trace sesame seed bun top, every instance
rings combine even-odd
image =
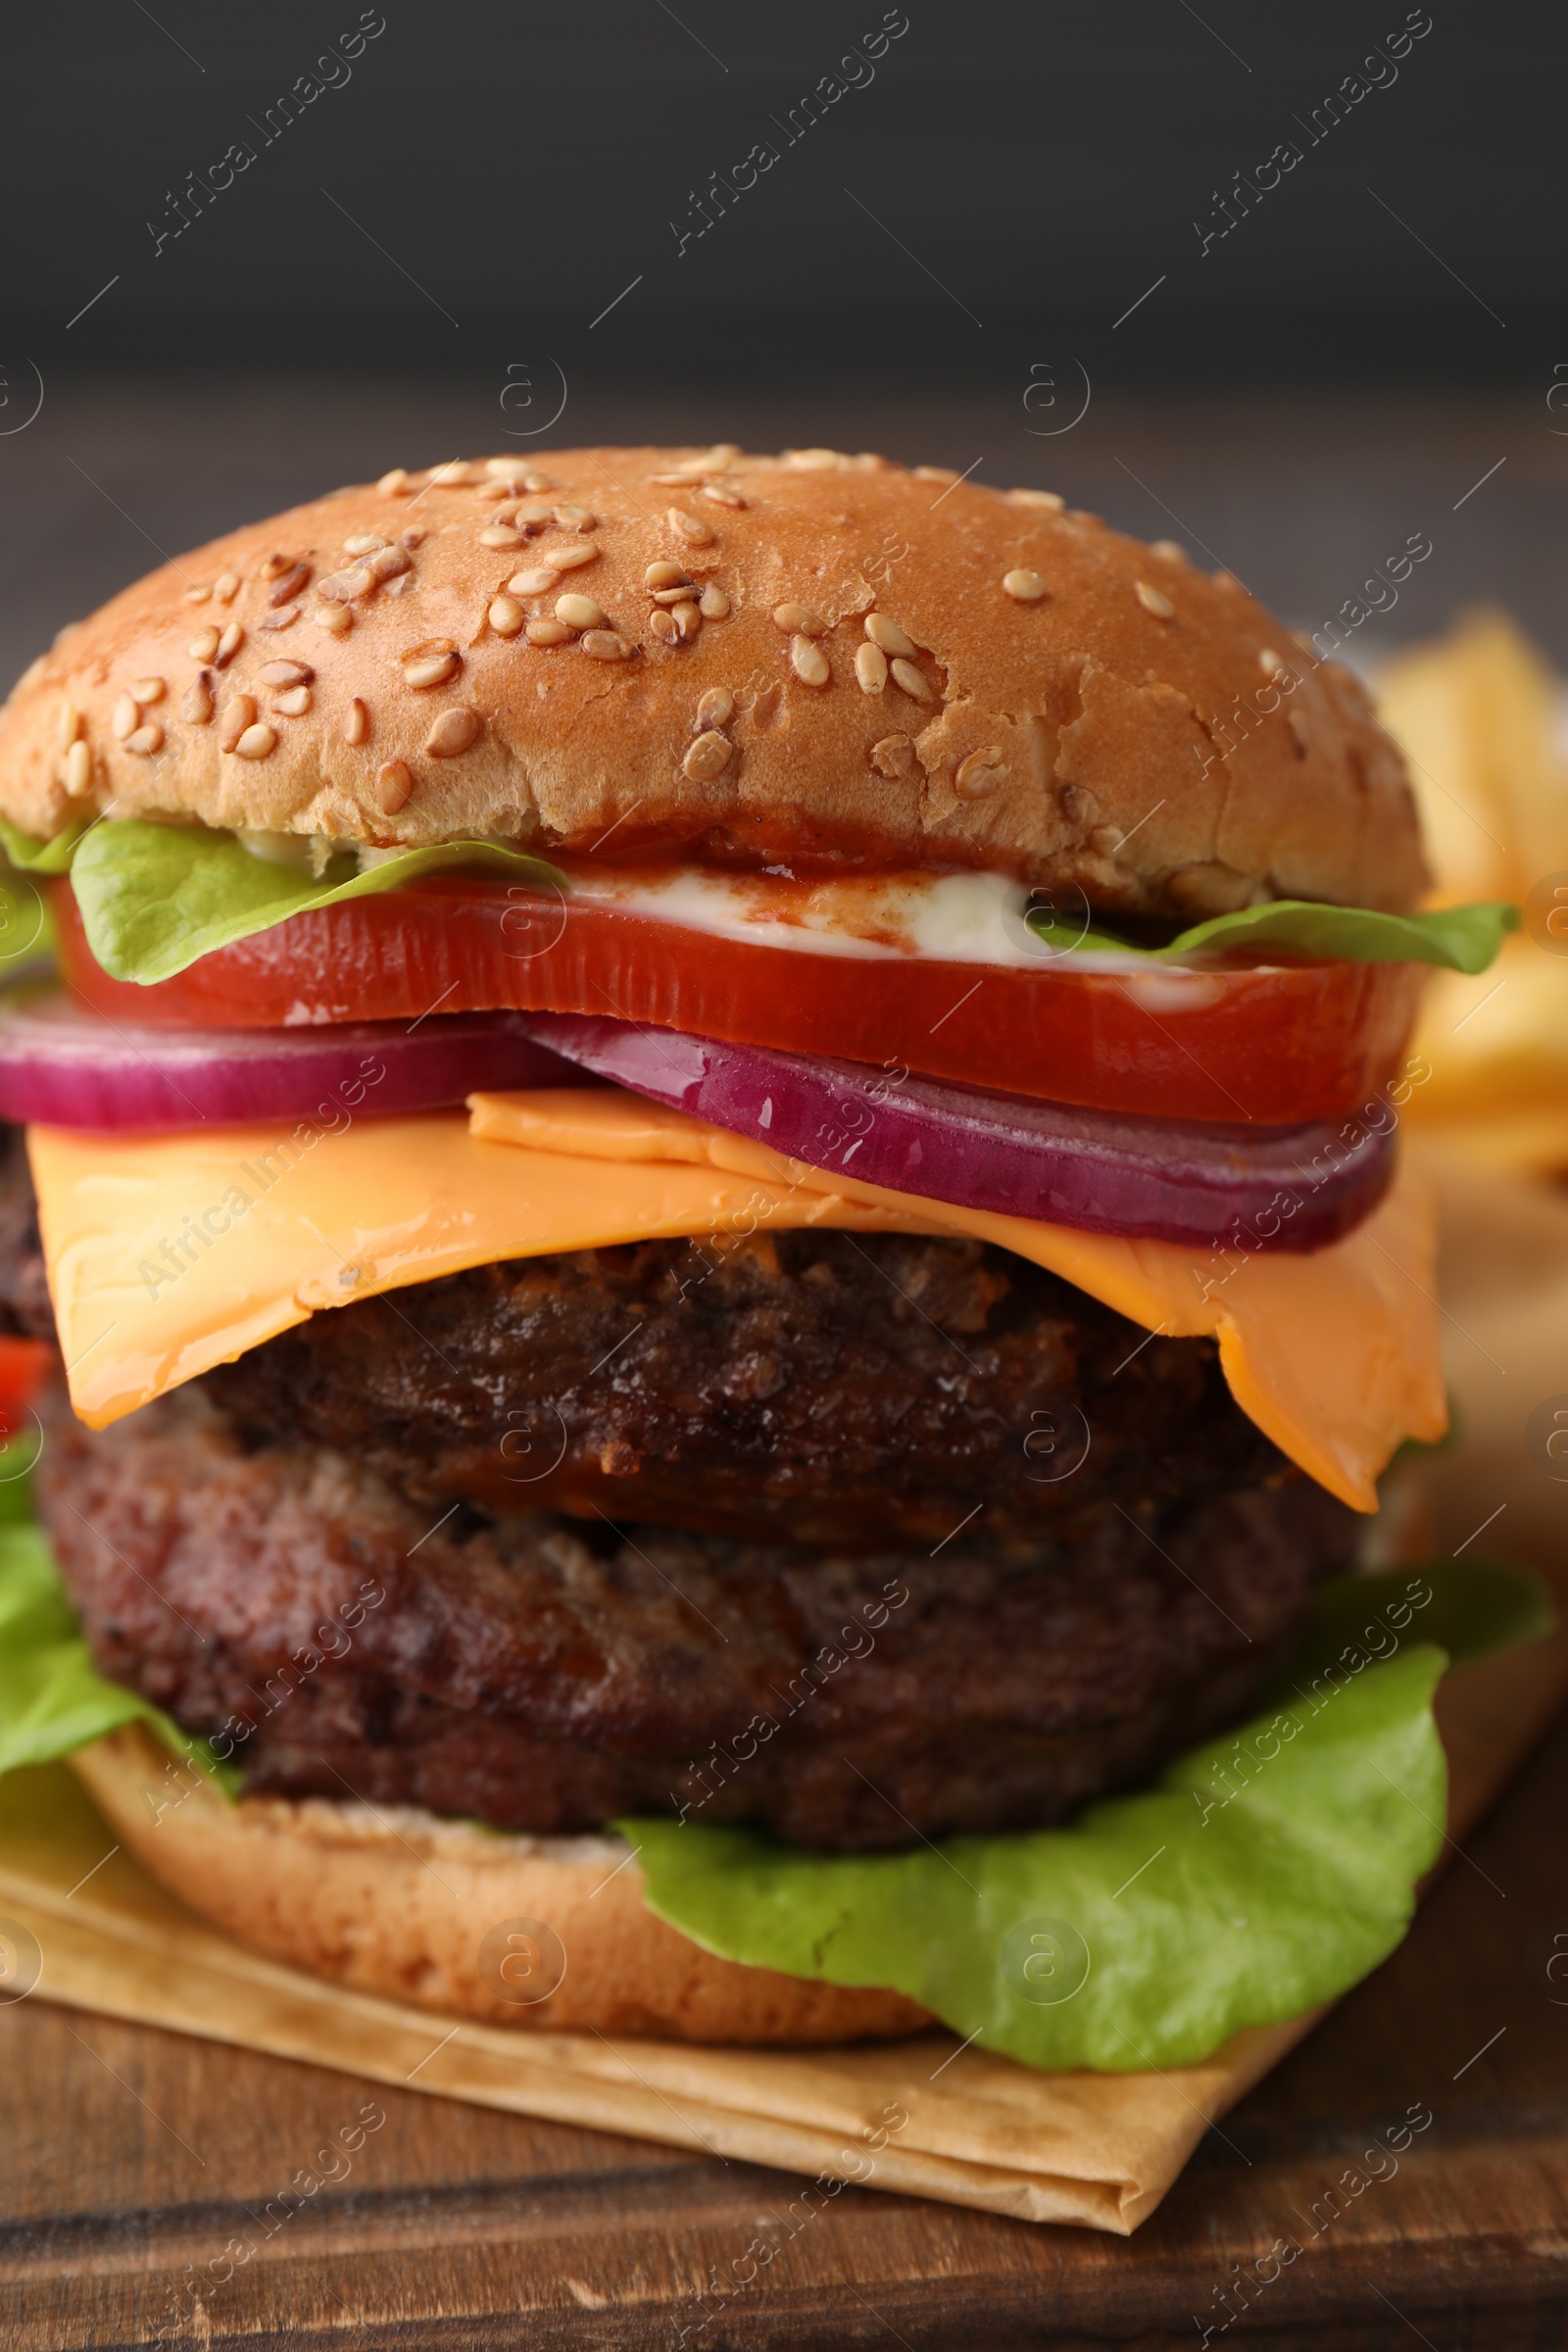
[[[1280,896],[1407,909],[1424,882],[1415,808],[1402,764],[1351,673],[1309,653],[1228,575],[1205,576],[1170,542],[1146,547],[1040,491],[1000,492],[948,472],[813,450],[764,458],[716,449],[584,449],[395,472],[243,528],[156,570],[62,636],[24,675],[0,715],[0,812],[35,836],[96,810],[407,845],[482,833],[545,850],[834,864],[980,866],[1083,889],[1094,906],[1192,917]]]

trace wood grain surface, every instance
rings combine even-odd
[[[1563,1729],[1443,1880],[1404,1947],[1207,2138],[1163,2206],[1132,2240],[1013,2222],[851,2187],[819,2213],[752,2283],[713,2294],[770,2214],[782,2215],[801,2184],[784,2175],[510,2117],[24,2001],[0,2012],[0,2339],[17,2352],[145,2344],[164,2341],[343,2346],[810,2346],[1190,2345],[1238,2306],[1235,2264],[1250,2277],[1250,2311],[1232,2328],[1254,2346],[1433,2347],[1558,2347],[1568,2335],[1568,2006],[1546,1973],[1553,1932],[1568,1934],[1561,1825],[1568,1806],[1568,1728]],[[277,2228],[259,2255],[196,2306],[180,2288],[184,2264],[206,2269],[234,2237],[262,2241],[268,2203],[368,2105],[385,2115],[341,2179]],[[1399,2156],[1367,2155],[1410,2110],[1433,2118]],[[1281,2238],[1301,2252],[1265,2286],[1253,2266]]]

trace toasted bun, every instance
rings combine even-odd
[[[71,1763],[126,1848],[174,1894],[239,1939],[279,1959],[366,1992],[503,2024],[710,2042],[821,2043],[911,2034],[934,2021],[913,2003],[893,1991],[840,1987],[726,1961],[707,1953],[644,1907],[641,1875],[620,1838],[499,1835],[413,1808],[255,1796],[227,1803],[192,1766],[173,1779],[169,1754],[143,1726],[128,1726],[74,1753]]]
[[[613,828],[615,857],[658,849],[700,858],[984,866],[1084,891],[1095,906],[1175,915],[1206,914],[1280,896],[1407,909],[1424,881],[1415,809],[1402,763],[1350,672],[1316,660],[1228,575],[1204,576],[1169,542],[1147,548],[1040,491],[1000,492],[938,470],[810,450],[762,459],[723,449],[579,449],[388,476],[233,532],[154,572],[61,638],[24,676],[0,717],[0,812],[35,836],[95,810],[396,845],[491,834],[542,849],[588,852]],[[545,645],[561,596],[589,598],[605,623]],[[684,612],[657,603],[644,575],[661,563],[690,579]]]

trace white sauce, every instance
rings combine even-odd
[[[1032,895],[1028,884],[993,871],[921,872],[800,881],[784,875],[689,865],[615,867],[566,860],[572,898],[623,909],[704,934],[817,956],[872,959],[917,957],[923,960],[1118,974],[1131,980],[1137,1001],[1152,1012],[1194,1008],[1219,992],[1214,956],[1199,953],[1177,964],[1152,965],[1139,954],[1054,947],[1025,920]],[[265,861],[294,865],[319,876],[340,845],[323,837],[241,831],[236,836],[251,855]],[[358,847],[362,870],[405,853]],[[302,1007],[289,1020],[306,1018]]]
[[[803,953],[863,958],[916,956],[923,959],[1037,969],[1071,960],[1072,969],[1143,973],[1149,968],[1140,956],[1054,949],[1028,926],[1029,886],[1010,877],[991,872],[910,873],[880,879],[825,879],[809,884],[755,872],[738,873],[702,867],[593,869],[579,863],[570,867],[571,895],[708,934]]]

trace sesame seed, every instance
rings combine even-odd
[[[300,608],[297,603],[290,603],[273,612],[266,612],[259,617],[256,625],[260,631],[274,632],[285,630],[299,618]]]
[[[606,616],[594,600],[580,594],[566,593],[557,599],[554,609],[556,618],[570,627],[579,630],[600,630],[606,626]]]
[[[1135,592],[1140,603],[1152,615],[1161,619],[1174,618],[1175,609],[1169,598],[1150,583],[1140,580],[1135,584]]]
[[[1310,738],[1308,724],[1304,711],[1298,709],[1292,709],[1287,715],[1288,723],[1297,746],[1298,755],[1304,757],[1308,751]]]
[[[891,779],[906,778],[913,772],[915,758],[913,741],[906,735],[894,734],[882,739],[872,747],[868,755],[870,762],[880,773]]]
[[[356,556],[362,556],[376,552],[387,543],[379,534],[372,532],[359,532],[350,536],[342,543],[344,552]]]
[[[84,730],[84,722],[81,712],[68,702],[61,707],[57,724],[57,745],[63,752],[80,738]]]
[[[539,552],[539,564],[555,574],[584,566],[596,561],[600,553],[598,546],[590,543],[580,543],[567,547],[547,549]]]
[[[356,697],[351,700],[346,710],[343,725],[343,738],[351,746],[361,746],[368,738],[369,731],[369,714],[368,706],[363,699]]]
[[[405,467],[397,466],[384,473],[377,482],[376,487],[378,494],[384,497],[401,497],[409,494],[410,487],[409,474]]]
[[[265,723],[259,723],[247,728],[233,747],[235,755],[250,761],[267,758],[276,746],[277,740],[276,730]]]
[[[656,474],[647,478],[650,483],[657,486],[672,486],[691,488],[706,468],[700,466],[694,468],[688,466],[673,470]]]
[[[214,711],[213,671],[204,667],[188,688],[182,701],[180,712],[181,717],[187,724],[204,725],[211,721]]]
[[[719,729],[727,725],[734,715],[735,698],[728,688],[716,687],[706,691],[698,704],[694,726],[698,729]]]
[[[216,599],[222,604],[229,605],[238,592],[241,582],[239,575],[232,572],[225,572],[220,576],[214,585],[213,593]]]
[[[673,607],[692,600],[696,592],[691,582],[678,587],[660,589],[652,592],[652,602],[657,606]]]
[[[428,479],[430,485],[440,487],[467,486],[473,479],[472,468],[466,461],[457,460],[443,464],[429,470]]]
[[[564,528],[573,528],[585,532],[593,528],[596,522],[596,516],[590,510],[574,505],[558,505],[553,510],[554,520]]]
[[[399,759],[381,764],[377,771],[375,797],[380,811],[387,815],[395,814],[406,805],[413,791],[413,778],[407,763]]]
[[[1042,601],[1048,594],[1047,585],[1037,573],[1028,568],[1014,568],[1004,575],[1002,585],[1005,594],[1015,601],[1026,603]]]
[[[818,688],[827,684],[831,675],[828,662],[821,649],[806,634],[797,634],[791,638],[791,660],[796,675],[804,684]]]
[[[313,609],[310,618],[332,634],[346,634],[353,627],[353,612],[347,605],[324,604]]]
[[[516,479],[510,477],[497,477],[477,486],[476,497],[482,502],[499,502],[514,496],[520,485]]]
[[[1266,677],[1273,677],[1283,673],[1287,666],[1281,656],[1273,649],[1265,648],[1259,651],[1258,660],[1259,668]]]
[[[407,552],[399,546],[388,546],[377,551],[369,558],[368,567],[375,580],[385,583],[411,572],[411,561]]]
[[[457,674],[462,665],[461,658],[455,649],[432,646],[429,650],[419,649],[405,659],[403,669],[404,682],[415,691],[425,691],[447,682]]]
[[[671,612],[662,609],[656,609],[649,614],[648,627],[649,635],[665,646],[672,646],[678,641],[679,631]]]
[[[617,661],[627,658],[632,648],[616,633],[608,629],[591,629],[580,639],[580,650],[593,659],[603,661]]]
[[[210,627],[200,632],[188,642],[187,651],[190,658],[201,663],[209,662],[217,653],[220,632],[215,627]]]
[[[150,676],[134,682],[128,692],[139,706],[153,705],[162,700],[167,690],[165,678],[159,676]]]
[[[705,784],[717,778],[728,765],[732,757],[732,746],[721,732],[710,730],[700,735],[688,750],[682,763],[683,772],[689,780]]]
[[[1150,552],[1170,563],[1184,566],[1189,565],[1190,559],[1185,548],[1179,543],[1169,539],[1160,539],[1151,543]]]
[[[330,575],[318,582],[318,593],[323,599],[334,602],[346,603],[371,592],[376,584],[375,576],[368,566],[361,564]]]
[[[1005,495],[1009,502],[1022,506],[1032,507],[1054,513],[1062,512],[1064,501],[1060,494],[1030,488],[1015,488],[1008,491]]]
[[[699,602],[699,609],[706,619],[715,620],[727,617],[731,610],[731,600],[727,593],[711,582],[704,587]]]
[[[267,599],[270,608],[276,609],[297,598],[311,577],[312,565],[302,561],[294,564],[281,575],[277,577]]]
[[[85,741],[77,740],[69,747],[66,754],[65,772],[66,791],[73,797],[84,795],[90,787],[92,771],[90,749]]]
[[[533,494],[552,490],[558,486],[552,478],[536,470],[530,470],[523,475],[523,488]]]
[[[855,667],[858,680],[862,690],[869,695],[879,695],[885,690],[888,674],[888,662],[886,655],[873,643],[863,642],[856,649]]]
[[[872,612],[865,616],[863,624],[865,637],[888,656],[913,657],[917,650],[913,642],[900,625],[889,616],[878,612]]]
[[[955,778],[956,789],[964,799],[975,800],[988,795],[1007,770],[1000,746],[990,745],[971,754],[958,765]]]
[[[789,469],[801,471],[809,470],[836,470],[845,462],[839,452],[823,448],[788,449],[783,454],[783,461]]]
[[[275,581],[291,569],[295,560],[287,555],[272,553],[263,560],[260,569],[260,577],[267,582]]]
[[[290,717],[304,715],[311,710],[313,703],[312,689],[307,685],[301,684],[281,690],[274,698],[270,707],[274,712]]]
[[[112,712],[110,724],[112,734],[117,741],[124,742],[140,723],[140,713],[133,698],[127,693],[119,698]]]
[[[507,589],[512,594],[523,597],[544,594],[555,585],[557,576],[553,570],[541,568],[518,571],[507,583]]]
[[[468,751],[481,735],[483,723],[478,712],[467,707],[459,706],[444,710],[436,719],[425,742],[424,751],[428,757],[442,759],[457,757]]]
[[[423,544],[428,535],[427,530],[421,525],[415,525],[405,529],[400,536],[400,542],[407,551],[414,551]]]
[[[211,583],[196,582],[191,584],[184,592],[184,602],[198,604],[206,601],[211,597],[212,591]]]
[[[514,597],[508,594],[502,594],[493,599],[488,608],[487,616],[490,626],[495,633],[506,638],[514,637],[521,631],[525,616],[522,605]]]
[[[225,668],[243,643],[245,632],[239,622],[230,622],[223,631],[213,659],[214,667]]]
[[[688,575],[679,564],[666,561],[657,561],[649,564],[645,572],[645,586],[651,591],[675,587],[689,587],[691,583]]]
[[[891,664],[891,672],[895,683],[906,694],[918,701],[925,702],[931,700],[931,690],[921,671],[909,661],[896,658]]]
[[[700,494],[711,502],[732,510],[745,510],[748,504],[746,498],[731,485],[710,482],[704,485]]]
[[[506,479],[522,479],[522,466],[518,460],[507,457],[489,459],[485,461],[485,471],[488,476]]]
[[[691,545],[706,546],[711,544],[715,535],[710,525],[704,518],[672,506],[667,512],[667,519],[671,529]]]
[[[518,506],[513,517],[516,524],[531,534],[535,534],[549,525],[553,519],[555,510],[549,505],[536,502]]]
[[[151,757],[164,747],[165,735],[162,725],[155,720],[140,726],[124,740],[124,750],[140,757]]]
[[[775,626],[788,636],[797,634],[811,638],[825,633],[826,624],[814,611],[797,602],[783,602],[773,609],[771,616]]]
[[[263,685],[288,687],[313,682],[316,672],[309,663],[284,659],[271,661],[257,672],[257,682]]]
[[[524,633],[529,643],[541,647],[554,647],[569,641],[576,633],[564,623],[548,617],[528,620]]]
[[[220,737],[220,749],[224,752],[232,752],[245,732],[257,720],[257,704],[249,694],[240,693],[230,697],[225,701]]]
[[[523,535],[512,525],[492,524],[482,529],[478,535],[478,544],[488,548],[513,548],[521,544]]]
[[[702,626],[702,618],[699,606],[693,602],[685,602],[672,608],[671,616],[681,643],[689,643],[695,639]]]

